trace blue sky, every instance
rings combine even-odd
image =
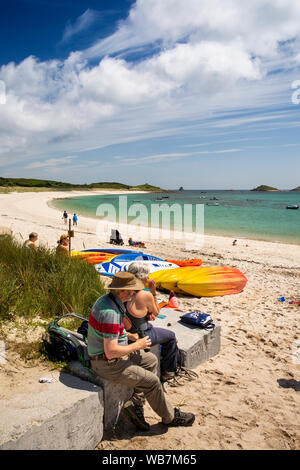
[[[113,0],[84,1],[80,0],[12,0],[1,6],[0,30],[0,176],[44,178],[79,183],[102,181],[115,181],[134,185],[146,182],[166,188],[207,189],[251,189],[260,184],[268,184],[283,189],[292,189],[300,184],[300,103],[300,4],[298,0],[253,0],[246,4],[237,0]]]

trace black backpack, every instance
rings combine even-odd
[[[87,337],[88,321],[83,317],[74,313],[69,313],[57,318],[49,324],[47,333],[43,337],[43,343],[47,354],[50,360],[66,362],[73,360],[78,360],[86,367],[90,368],[90,361],[87,348]],[[76,332],[63,327],[58,324],[60,320],[69,316],[76,317],[83,320],[80,326]]]

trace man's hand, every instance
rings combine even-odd
[[[138,350],[141,349],[150,349],[151,345],[151,338],[150,340],[149,336],[144,336],[146,337],[140,338],[136,341],[136,345],[139,345]]]
[[[132,333],[128,332],[127,335],[128,333],[128,339],[133,342],[137,341],[139,338],[138,333]]]

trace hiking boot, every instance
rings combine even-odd
[[[175,408],[174,411],[175,411],[175,415],[173,421],[167,424],[167,426],[191,426],[193,423],[195,419],[195,415],[192,413],[187,413],[181,412],[179,408]]]
[[[144,416],[143,407],[133,403],[132,401],[129,401],[124,404],[124,407],[123,407],[127,414],[130,418],[133,423],[139,429],[143,431],[147,431],[150,429],[150,425],[145,421]]]
[[[168,381],[169,379],[173,379],[175,376],[175,372],[167,371],[165,371],[161,373],[161,381],[164,382]]]

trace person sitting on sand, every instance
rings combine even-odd
[[[24,247],[32,249],[36,251],[38,250],[38,248],[35,243],[36,242],[38,238],[38,234],[35,232],[33,232],[29,234],[29,238],[24,243]]]
[[[132,274],[143,283],[145,287],[148,282],[149,291],[145,290],[140,291],[130,300],[126,304],[129,320],[132,321],[132,327],[127,331],[134,332],[138,328],[144,331],[145,335],[149,336],[152,345],[161,344],[161,379],[164,383],[166,381],[173,385],[179,384],[176,378],[178,352],[177,341],[174,331],[163,328],[153,327],[149,321],[155,320],[160,310],[157,300],[156,288],[156,284],[154,280],[148,278],[149,272],[149,268],[144,262],[133,262],[128,267],[128,272]]]
[[[144,243],[139,241],[133,241],[132,238],[129,238],[128,242],[129,246],[136,246],[140,248],[146,248]]]
[[[62,234],[59,240],[57,241],[58,245],[56,249],[56,253],[62,253],[68,255],[69,255],[69,236],[66,234]]]
[[[237,243],[237,240],[234,240],[232,244],[234,247]]]

